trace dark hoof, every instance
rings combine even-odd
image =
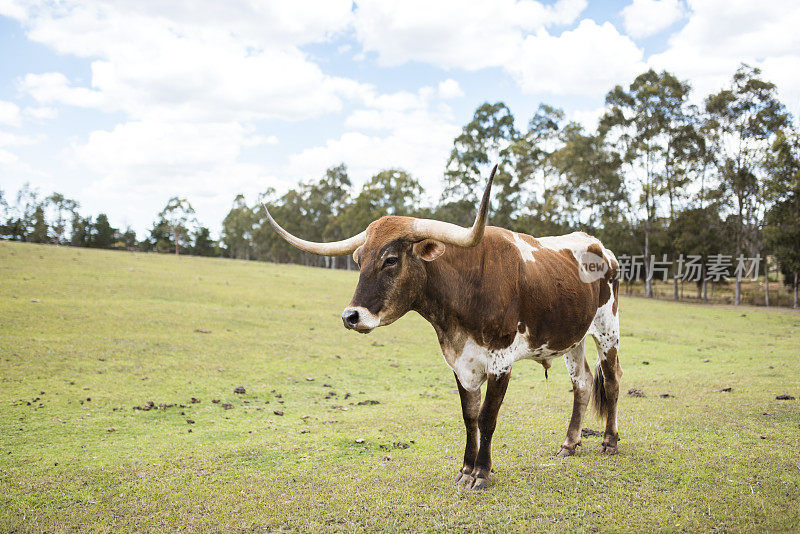
[[[570,447],[563,445],[561,445],[560,449],[556,452],[555,457],[566,457],[574,455],[576,451],[577,445]]]
[[[482,477],[475,478],[471,487],[472,490],[483,490],[489,487],[489,479]]]
[[[472,484],[474,479],[471,474],[471,470],[468,470],[468,468],[464,467],[457,474],[455,478],[455,484],[461,484],[465,485],[469,488]]]
[[[603,454],[614,455],[618,454],[618,450],[616,445],[613,445],[605,443],[601,445],[601,451],[599,451]]]

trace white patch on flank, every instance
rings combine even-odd
[[[380,326],[381,319],[377,316],[372,313],[367,309],[359,306],[360,307],[352,307],[347,310],[357,311],[359,314],[359,322],[356,328],[362,328],[373,329]]]
[[[536,262],[533,256],[533,252],[539,250],[530,244],[522,239],[517,232],[512,232],[513,238],[512,242],[518,249],[523,260],[524,261]]]
[[[502,349],[490,350],[477,344],[471,337],[467,337],[465,344],[460,354],[451,355],[445,354],[445,360],[455,373],[462,386],[469,391],[474,391],[480,388],[488,374],[501,375],[510,372],[514,363],[521,359],[550,360],[563,354],[568,351],[554,351],[545,345],[532,349],[529,342],[529,333],[526,328],[526,333],[517,333],[511,345]]]

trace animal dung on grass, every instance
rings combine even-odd
[[[244,394],[246,393],[246,389],[242,386],[237,386],[234,390],[233,392],[236,394]]]
[[[365,400],[357,403],[357,405],[375,405],[380,404],[380,402],[376,400]]]
[[[635,388],[632,388],[628,390],[628,395],[634,397],[646,397],[646,396],[643,391],[640,390]]]
[[[787,394],[776,395],[776,400],[795,400],[795,397],[791,395]]]
[[[211,333],[211,330],[206,329],[202,328],[198,328],[194,330],[196,333],[209,334]]]

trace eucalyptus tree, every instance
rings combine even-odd
[[[379,217],[386,215],[398,215],[411,216],[416,214],[420,208],[420,200],[424,189],[417,180],[406,171],[399,169],[388,169],[379,172],[373,176],[365,183],[357,196],[342,210],[337,218],[337,223],[340,227],[344,236],[356,234],[364,230],[367,225]]]
[[[514,179],[509,206],[508,223],[512,228],[535,234],[557,233],[564,228],[562,217],[565,206],[560,203],[555,191],[558,185],[559,176],[553,164],[553,154],[566,142],[561,137],[565,119],[563,110],[541,103],[529,121],[525,132],[520,134],[509,147],[507,159],[511,162],[510,171]]]
[[[569,123],[561,132],[562,146],[550,155],[553,167],[561,178],[554,186],[551,191],[562,199],[561,206],[562,215],[569,227],[595,231],[606,221],[618,220],[623,203],[627,200],[624,182],[621,175],[622,162],[619,154],[609,149],[603,136],[585,133],[583,127],[576,123]]]
[[[157,225],[162,223],[170,229],[171,234],[174,245],[175,254],[178,255],[181,247],[189,247],[189,238],[190,226],[197,222],[194,216],[195,211],[187,199],[178,197],[172,197],[158,215],[159,219]]]
[[[233,258],[249,260],[253,246],[253,236],[257,219],[256,213],[246,203],[244,195],[238,194],[235,198],[231,209],[224,219],[222,225],[221,241],[227,250],[229,257]]]
[[[514,202],[518,199],[517,186],[511,173],[510,146],[517,140],[519,135],[514,123],[514,118],[509,108],[502,101],[491,104],[487,102],[477,107],[471,120],[462,128],[462,132],[454,139],[453,145],[444,174],[444,189],[442,195],[442,203],[449,203],[451,210],[458,209],[458,220],[450,221],[460,223],[462,218],[471,220],[478,193],[482,190],[490,165],[498,164],[498,168],[494,181],[498,206],[493,211],[493,220],[499,224],[505,224],[516,208]]]
[[[89,241],[88,246],[96,248],[110,248],[115,245],[119,236],[118,229],[112,227],[106,214],[100,213],[96,218],[92,226],[91,237]]]
[[[599,132],[617,146],[627,167],[626,177],[630,179],[635,187],[628,187],[632,205],[631,218],[642,218],[644,241],[642,251],[645,258],[646,296],[653,297],[650,275],[651,233],[664,195],[668,197],[672,212],[676,197],[681,194],[688,178],[682,170],[683,162],[681,155],[690,139],[691,122],[687,108],[690,85],[681,81],[666,71],[658,73],[651,69],[635,78],[626,91],[619,85],[606,95],[607,110],[600,122]]]
[[[191,254],[198,256],[217,256],[217,242],[211,238],[210,229],[204,226],[200,226],[192,232],[193,242],[191,248]]]
[[[783,105],[778,99],[775,85],[759,78],[761,73],[759,69],[742,64],[733,76],[729,87],[707,97],[705,104],[708,119],[705,128],[712,146],[717,177],[721,195],[735,216],[735,258],[747,250],[754,253],[760,249],[758,231],[767,208],[764,195],[765,179],[764,166],[769,149],[778,131],[786,125],[788,116]],[[735,304],[741,304],[741,271],[736,278],[735,295]]]
[[[779,262],[786,284],[793,288],[793,307],[798,308],[798,287],[800,275],[800,130],[791,126],[777,132],[769,158],[769,167],[771,171],[766,184],[767,196],[773,201],[766,215],[766,224],[764,230],[767,244]]]

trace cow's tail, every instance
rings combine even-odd
[[[608,411],[608,402],[605,390],[605,380],[599,360],[595,370],[593,385],[592,400],[593,410],[596,416],[603,422],[607,417]]]

